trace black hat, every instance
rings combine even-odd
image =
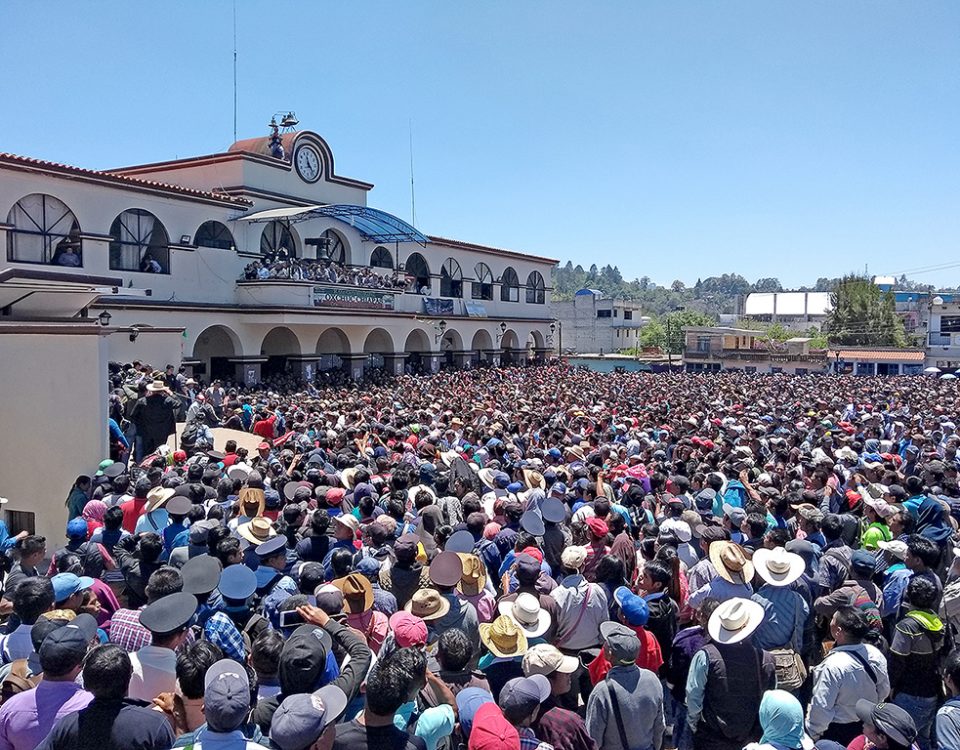
[[[91,640],[96,636],[97,628],[96,620],[89,614],[84,613],[76,617],[73,621],[50,632],[44,639],[39,652],[40,663],[44,671],[55,676],[63,675],[81,664],[88,650]]]
[[[865,699],[859,699],[856,705],[856,713],[861,722],[871,725],[884,735],[900,745],[908,747],[912,745],[917,736],[917,729],[913,718],[907,711],[892,703],[881,703],[877,704]]]
[[[312,625],[298,627],[283,646],[279,661],[278,674],[282,692],[287,695],[305,692],[311,692],[319,687],[319,682],[326,668],[327,656],[332,644],[330,637],[324,630]]]
[[[536,510],[530,510],[523,513],[520,519],[520,525],[523,530],[534,536],[542,536],[545,531],[544,521]]]
[[[532,556],[528,554],[519,554],[516,558],[516,570],[518,582],[522,584],[530,585],[538,580],[541,570],[541,564]]]
[[[204,554],[195,556],[187,561],[181,569],[181,574],[183,582],[183,591],[196,595],[208,594],[216,588],[220,580],[221,566],[218,559],[209,555]]]
[[[168,514],[176,516],[186,516],[190,511],[193,505],[188,496],[175,494],[167,502],[165,506]]]
[[[544,521],[554,523],[560,523],[564,521],[566,517],[566,509],[563,503],[558,498],[549,497],[544,499],[540,507],[542,517]]]
[[[262,558],[274,555],[284,549],[286,542],[286,536],[278,535],[258,545],[255,549],[257,556]]]
[[[197,598],[193,594],[185,592],[179,592],[165,596],[149,605],[141,611],[139,619],[141,625],[152,633],[160,635],[172,633],[185,627],[192,619],[198,606]]]
[[[111,479],[121,476],[127,472],[127,468],[125,464],[120,462],[115,462],[104,468],[102,474]]]
[[[475,543],[472,534],[466,530],[461,530],[456,532],[449,538],[444,546],[444,551],[464,553],[467,554],[472,553]]]

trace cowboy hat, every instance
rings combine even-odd
[[[454,450],[444,451],[439,454],[442,461],[447,467],[450,467],[455,459],[459,457],[459,453]]]
[[[770,585],[780,587],[786,586],[797,580],[803,573],[805,569],[805,564],[801,556],[787,551],[780,546],[773,549],[759,548],[753,553],[752,562],[758,575]]]
[[[146,390],[151,393],[162,392],[167,390],[167,384],[162,380],[155,380],[146,386]]]
[[[479,627],[480,638],[483,643],[494,656],[501,658],[510,658],[519,656],[527,651],[527,639],[522,629],[512,618],[502,615],[491,623],[482,623]]]
[[[501,602],[497,607],[500,615],[510,618],[519,626],[527,637],[534,638],[541,636],[548,630],[551,624],[551,618],[550,613],[542,608],[538,598],[528,593],[520,593],[514,601]]]
[[[487,578],[485,565],[478,556],[470,553],[457,552],[461,559],[463,571],[460,582],[457,587],[460,592],[465,596],[471,596],[478,595],[484,590]]]
[[[732,584],[748,584],[754,576],[754,567],[752,562],[748,560],[741,547],[730,541],[721,541],[710,544],[709,558],[720,576]]]
[[[449,612],[450,606],[449,600],[441,595],[436,589],[424,588],[416,591],[404,607],[406,611],[425,621],[429,621],[441,618]]]
[[[523,469],[522,474],[525,482],[530,489],[537,488],[541,490],[546,490],[546,483],[542,474],[538,471]]]
[[[344,577],[333,580],[332,584],[343,593],[344,601],[344,611],[349,614],[360,614],[371,610],[374,605],[374,596],[371,584],[367,577],[359,573],[352,573]]]
[[[258,545],[276,536],[277,534],[270,519],[261,516],[257,516],[247,523],[241,524],[237,527],[237,533],[242,537],[253,544]]]
[[[491,489],[495,489],[494,477],[497,473],[496,469],[488,468],[483,468],[478,471],[478,477],[485,486]]]
[[[352,467],[343,470],[340,475],[341,480],[347,489],[353,489],[355,484],[355,478],[357,471],[357,467]]]
[[[144,515],[164,506],[167,502],[174,494],[175,490],[168,488],[156,487],[149,491],[147,495],[147,501],[144,507]]]
[[[720,644],[734,644],[742,641],[749,637],[762,622],[764,614],[763,606],[758,603],[748,599],[738,597],[722,602],[711,616],[708,622],[708,632],[713,641]]]

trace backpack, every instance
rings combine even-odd
[[[947,631],[952,635],[955,642],[960,634],[960,580],[956,580],[946,586],[943,591],[940,606],[939,615],[947,626]]]
[[[43,674],[28,675],[28,659],[16,659],[11,664],[10,671],[0,684],[0,706],[15,695],[35,688],[43,679]]]
[[[181,435],[180,442],[181,449],[187,451],[195,448],[201,431],[202,417],[198,417],[186,424]]]

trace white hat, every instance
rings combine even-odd
[[[501,602],[498,606],[499,613],[513,620],[523,631],[527,637],[538,637],[544,634],[549,628],[551,624],[551,616],[546,610],[542,609],[538,598],[528,593],[520,593],[514,601]]]
[[[523,658],[522,665],[524,675],[528,677],[537,674],[548,676],[557,672],[564,674],[570,674],[576,671],[581,664],[576,657],[565,655],[554,646],[549,644],[537,644],[531,646]]]
[[[892,556],[901,560],[905,559],[907,551],[907,544],[900,540],[884,541],[882,540],[878,542],[878,547],[883,550],[888,551]]]
[[[752,560],[757,573],[765,582],[778,587],[786,586],[797,580],[805,570],[805,564],[803,558],[798,554],[787,552],[783,547],[777,547],[773,549],[759,548],[754,552]]]
[[[587,556],[585,547],[579,546],[570,546],[565,548],[561,554],[561,562],[564,567],[571,570],[578,570],[583,566]]]
[[[711,616],[708,622],[708,632],[713,641],[720,644],[732,644],[740,642],[749,637],[762,622],[764,614],[763,606],[749,599],[737,597],[726,601],[720,604]]]

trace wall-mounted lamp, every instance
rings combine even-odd
[[[108,311],[104,310],[98,315],[98,319],[99,323],[102,327],[107,327],[110,323],[112,316]]]
[[[131,327],[129,335],[129,342],[135,342],[139,336],[140,330],[136,327]]]
[[[505,333],[507,329],[507,324],[502,321],[498,328],[499,332],[496,337],[497,344],[499,348],[499,346],[501,341],[504,337]]]
[[[432,324],[435,332],[435,343],[439,343],[445,331],[447,324],[445,320],[440,320],[439,322]]]

